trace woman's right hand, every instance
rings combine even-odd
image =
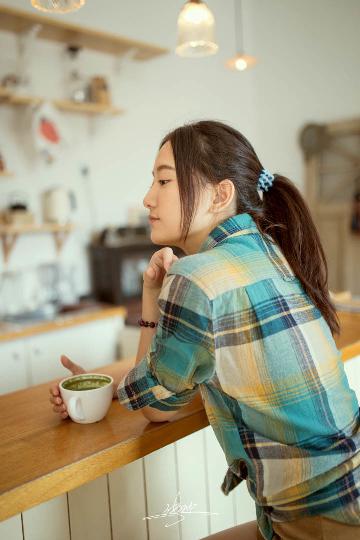
[[[143,274],[143,284],[147,289],[156,290],[160,291],[166,273],[170,267],[178,258],[173,252],[172,248],[168,247],[164,247],[153,254],[149,262],[146,270]]]
[[[58,383],[49,388],[50,394],[50,402],[53,406],[53,410],[55,413],[59,413],[61,418],[64,419],[68,417],[68,414],[66,406],[62,399]],[[77,375],[79,374],[86,373],[85,369],[71,361],[67,356],[63,355],[61,357],[61,361],[64,367],[70,370],[73,375]]]

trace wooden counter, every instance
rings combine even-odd
[[[49,400],[49,389],[51,382],[0,396],[0,521],[15,515],[25,510],[73,489],[140,458],[207,426],[208,420],[199,394],[169,422],[151,423],[143,416],[141,411],[130,411],[119,404],[118,400],[114,399],[107,415],[101,422],[92,424],[76,424],[69,419],[61,420],[52,410]],[[347,342],[342,350],[344,360],[360,354],[360,339],[355,343]],[[114,363],[94,370],[112,375],[118,373],[120,363]],[[131,367],[133,359],[121,361]]]
[[[43,321],[24,325],[15,323],[0,322],[0,343],[3,342],[41,334],[47,332],[59,330],[97,320],[104,319],[115,316],[119,316],[125,318],[127,314],[126,308],[122,306],[113,306],[106,304],[100,304],[85,308],[76,312],[67,313],[59,316],[52,320]]]
[[[151,423],[144,417],[141,411],[129,411],[114,399],[107,415],[101,422],[90,424],[78,424],[68,419],[62,420],[53,412],[49,399],[50,382],[36,386],[1,396],[0,398],[0,521],[77,487],[117,468],[144,456],[208,425],[208,421],[199,394],[169,422]],[[114,375],[119,369],[119,363],[113,363],[95,371]],[[129,363],[129,369],[134,360],[122,360]]]

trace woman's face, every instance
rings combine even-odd
[[[149,217],[157,218],[151,224],[151,241],[156,244],[178,247],[187,254],[196,253],[202,242],[207,236],[214,226],[214,216],[208,211],[211,204],[213,192],[212,186],[203,192],[203,196],[193,220],[186,243],[181,241],[181,231],[180,227],[181,215],[180,197],[176,174],[174,158],[170,141],[166,142],[159,151],[155,160],[153,172],[153,181],[143,200],[143,204],[149,211]]]

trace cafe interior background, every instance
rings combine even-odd
[[[329,264],[329,285],[339,309],[347,310],[352,327],[351,340],[359,339],[359,325],[352,315],[360,310],[359,258],[360,254],[360,78],[359,1],[313,0],[210,0],[206,3],[216,23],[210,50],[182,57],[186,49],[184,33],[178,31],[178,20],[185,0],[89,0],[77,11],[66,14],[43,13],[31,6],[30,0],[0,2],[0,393],[5,394],[69,375],[58,359],[63,352],[88,370],[136,355],[139,333],[142,273],[155,247],[149,239],[150,229],[142,200],[152,180],[151,172],[160,140],[169,130],[191,120],[214,119],[230,123],[250,139],[266,169],[289,176],[305,195],[319,229]],[[103,505],[103,486],[88,484],[81,496],[93,498],[85,521],[80,495],[67,497],[68,509],[77,508],[68,520],[67,511],[38,506],[3,522],[3,532],[15,526],[24,532],[6,538],[48,538],[46,530],[39,534],[41,523],[57,531],[52,537],[63,538],[63,523],[71,522],[72,538],[110,538],[110,527]],[[133,515],[143,511],[138,493],[132,492],[133,475],[156,469],[149,477],[147,497],[158,503],[165,486],[158,489],[157,478],[172,480],[164,471],[164,452],[157,470],[155,453],[146,457],[145,469],[131,468],[125,499],[120,497],[112,521],[113,531],[127,529],[131,538],[175,538],[174,533],[153,521],[147,526]],[[225,463],[207,431],[207,459],[218,463],[208,469],[206,501],[217,512],[201,523],[203,536],[255,516],[244,498],[237,508],[249,508],[248,514],[230,518],[229,504],[220,492],[217,471],[224,471]],[[181,539],[196,538],[190,520],[181,524]],[[187,467],[192,464],[191,446],[187,438]],[[177,478],[199,477],[198,465],[193,475],[181,474]],[[57,29],[56,25],[74,25],[73,31]],[[57,22],[54,28],[49,22],[37,18],[45,17]],[[178,457],[185,451],[185,445],[177,447]],[[59,497],[56,504],[65,504],[66,499]]]

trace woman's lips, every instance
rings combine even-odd
[[[152,224],[160,219],[158,218],[149,218],[149,222]]]

